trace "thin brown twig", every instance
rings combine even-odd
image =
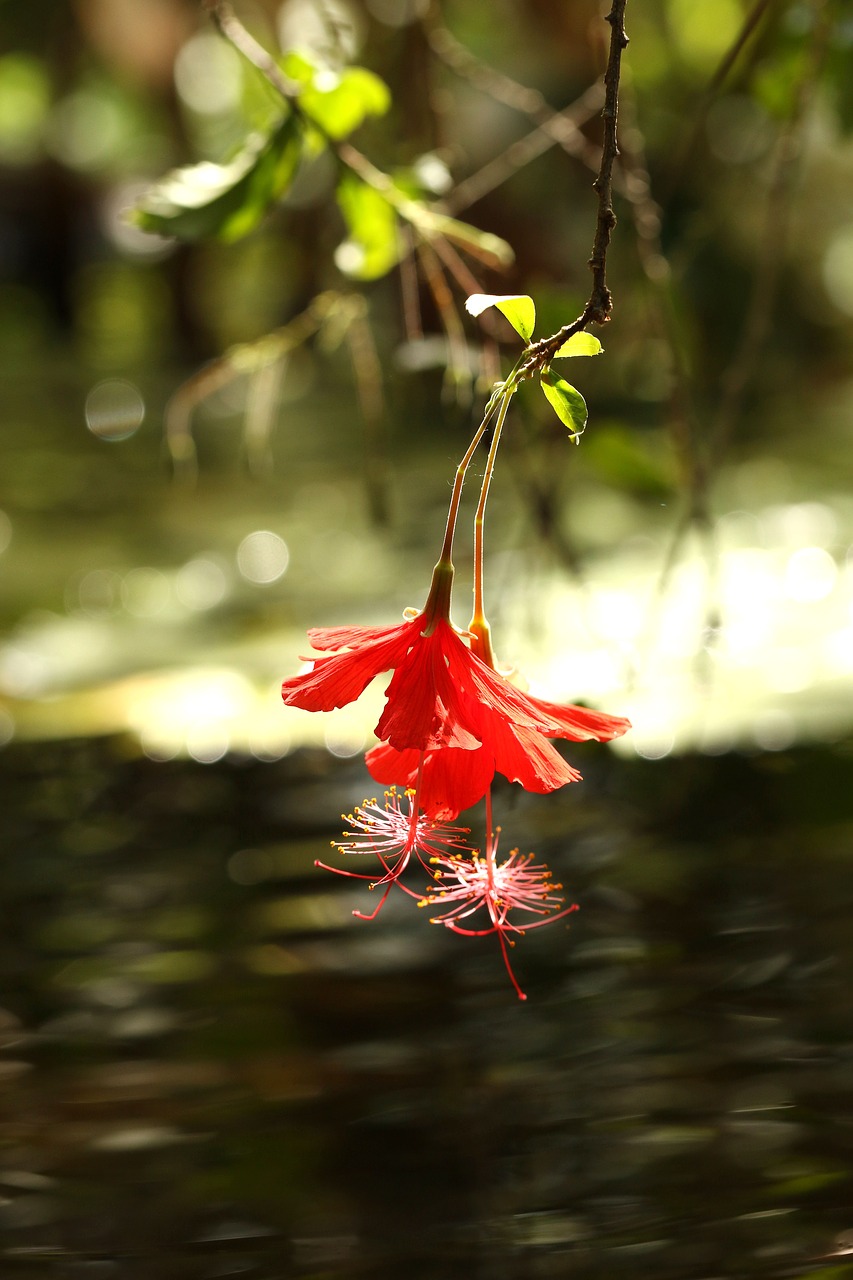
[[[350,353],[364,428],[364,478],[371,514],[376,525],[383,527],[390,523],[388,470],[384,447],[383,428],[385,413],[381,364],[368,317],[367,306],[355,310],[345,335]]]
[[[468,294],[482,292],[482,286],[470,270],[464,261],[449,242],[438,239],[431,246],[457,284]]]
[[[588,264],[593,275],[593,287],[586,305],[580,316],[553,335],[530,346],[518,379],[528,378],[549,365],[559,348],[574,334],[585,329],[591,324],[603,324],[608,321],[612,310],[612,297],[606,281],[606,258],[616,220],[612,202],[614,162],[619,153],[617,133],[619,90],[622,54],[628,43],[623,21],[627,0],[613,0],[612,7],[606,18],[611,27],[611,33],[607,67],[604,75],[605,99],[602,115],[604,131],[600,168],[593,185],[598,197],[598,213],[592,251]]]
[[[755,6],[746,14],[743,23],[730,48],[723,56],[707,87],[707,93],[712,96],[727,79],[730,72],[752,35],[758,28],[765,14],[777,0],[756,0]]]
[[[458,75],[488,96],[528,116],[544,125],[554,114],[540,92],[521,84],[496,68],[480,60],[456,38],[440,18],[438,5],[433,2],[424,18],[423,23],[429,44],[436,56]]]
[[[467,264],[449,241],[441,238],[437,238],[431,242],[431,248],[442,263],[446,270],[463,292],[469,295],[482,292],[482,286],[470,270]],[[479,348],[480,373],[479,378],[481,385],[490,387],[500,379],[500,359],[496,335],[498,326],[491,328],[487,317],[483,340]]]
[[[226,0],[202,0],[203,5],[220,34],[245,56],[267,79],[289,103],[294,110],[298,112],[298,98],[299,86],[284,75],[276,61],[248,31],[239,20]]]
[[[404,329],[407,342],[421,341],[424,335],[419,295],[416,265],[413,255],[414,251],[413,238],[410,227],[401,227],[402,250],[399,263],[401,294]]]
[[[441,262],[435,247],[432,243],[424,241],[417,246],[418,255],[424,271],[424,276],[436,306],[447,341],[448,369],[454,385],[457,398],[459,397],[466,379],[470,377],[470,365],[467,342],[463,325],[455,305],[452,293],[448,285]]]
[[[165,435],[167,446],[177,471],[185,477],[194,478],[196,471],[196,452],[192,432],[192,415],[201,402],[242,375],[252,375],[272,364],[280,363],[292,349],[300,345],[320,329],[339,302],[339,294],[324,293],[317,296],[305,310],[284,326],[253,342],[236,345],[195,373],[182,384],[168,402],[165,412]]]
[[[575,102],[561,111],[553,110],[539,91],[521,84],[497,69],[482,62],[455,37],[440,19],[437,5],[433,5],[423,21],[430,48],[454,73],[494,100],[510,107],[535,122],[537,129],[511,145],[503,155],[494,159],[457,185],[446,203],[448,210],[456,212],[466,208],[552,146],[559,145],[568,153],[593,169],[598,166],[598,153],[580,129],[603,106],[604,90],[600,81],[593,85]]]
[[[246,399],[244,434],[249,471],[256,475],[269,474],[273,468],[271,441],[276,412],[280,404],[280,393],[288,362],[286,355],[262,365],[250,378]]]

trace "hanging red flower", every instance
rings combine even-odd
[[[314,659],[310,670],[282,683],[284,703],[312,711],[327,711],[355,700],[374,676],[387,669],[394,672],[386,691],[387,701],[375,731],[382,744],[367,753],[367,765],[376,781],[405,788],[417,786],[418,803],[433,820],[448,821],[481,799],[497,771],[531,791],[546,793],[581,777],[554,749],[549,738],[609,740],[627,731],[629,721],[571,705],[564,706],[525,694],[475,654],[448,619],[452,571],[439,564],[425,610],[400,624],[387,628],[341,627],[309,631],[311,642],[318,651],[336,651]]]

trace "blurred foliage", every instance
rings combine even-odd
[[[0,161],[5,169],[6,286],[0,320],[13,345],[36,360],[61,330],[82,341],[87,361],[105,371],[152,359],[151,326],[175,358],[175,380],[231,343],[251,341],[297,315],[322,291],[368,286],[366,314],[386,386],[401,379],[392,361],[395,347],[419,364],[418,348],[434,330],[443,336],[446,385],[465,400],[472,376],[486,387],[497,371],[494,343],[508,337],[498,321],[478,330],[459,315],[460,299],[477,288],[539,293],[545,333],[572,318],[586,290],[585,264],[595,215],[589,172],[597,159],[599,105],[585,101],[602,70],[608,31],[593,0],[566,7],[551,0],[501,0],[486,22],[475,4],[272,0],[237,8],[240,28],[282,79],[284,97],[192,0],[148,0],[135,6],[43,1],[5,13],[9,51],[0,61]],[[643,427],[664,422],[683,485],[693,485],[722,441],[702,441],[743,343],[755,347],[730,442],[773,449],[799,432],[791,397],[827,390],[848,377],[853,300],[853,242],[844,204],[849,178],[851,24],[838,3],[655,0],[627,11],[631,43],[622,93],[619,228],[609,270],[616,304],[605,369],[584,374],[602,410],[629,427],[634,440],[619,466],[640,499],[649,492]],[[225,322],[235,286],[227,257],[211,258],[206,241],[250,236],[267,263],[239,308],[241,328]],[[773,277],[757,343],[743,332],[761,273]],[[125,341],[105,340],[121,309],[139,314]],[[88,285],[96,265],[106,289],[103,315],[93,316]],[[384,410],[356,370],[363,412],[376,416]],[[597,470],[594,449],[572,465]],[[808,193],[818,184],[824,196],[818,208]],[[468,191],[477,198],[458,225]]]

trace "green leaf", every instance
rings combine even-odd
[[[570,337],[557,351],[554,358],[580,356],[592,356],[604,353],[601,342],[595,336],[585,332],[577,332]]]
[[[489,307],[496,307],[506,318],[525,341],[529,342],[534,330],[536,314],[533,300],[527,295],[497,295],[475,294],[468,297],[465,304],[467,310],[473,316],[478,316]]]
[[[349,231],[349,237],[336,249],[335,260],[340,270],[351,277],[364,280],[379,278],[390,270],[399,260],[399,245],[396,213],[383,194],[363,182],[353,174],[345,174],[338,185],[337,201]]]
[[[571,385],[549,371],[542,372],[540,381],[543,392],[560,419],[569,429],[575,439],[583,432],[587,421],[587,407],[582,395]]]
[[[302,130],[295,115],[288,115],[268,135],[255,135],[228,164],[204,162],[172,171],[147,191],[130,215],[132,221],[145,230],[187,241],[196,241],[211,238],[226,242],[235,241],[254,229],[267,211],[284,193],[292,182],[302,151]]]
[[[346,68],[339,72],[321,63],[316,63],[303,53],[292,49],[281,61],[281,67],[287,77],[302,87],[298,95],[300,109],[329,137],[339,140],[356,130],[368,115],[385,115],[391,104],[391,94],[385,82],[369,70],[356,66]]]
[[[316,82],[311,91],[305,95],[302,100],[305,111],[331,136],[336,139],[343,138],[355,130],[367,116],[385,115],[391,104],[391,94],[386,84],[372,72],[360,67],[351,67],[344,71],[337,86],[321,90]]]

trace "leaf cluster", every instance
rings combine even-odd
[[[538,370],[539,384],[544,395],[562,423],[568,428],[572,439],[577,443],[586,426],[588,415],[586,403],[580,392],[572,385],[552,371],[549,365]],[[501,312],[525,342],[529,351],[535,326],[536,314],[534,300],[528,295],[498,295],[474,294],[466,300],[466,309],[475,317],[492,307]],[[603,352],[602,344],[595,336],[584,331],[580,331],[571,335],[557,350],[552,358],[599,355]],[[511,392],[519,380],[527,375],[523,355],[505,384]]]

